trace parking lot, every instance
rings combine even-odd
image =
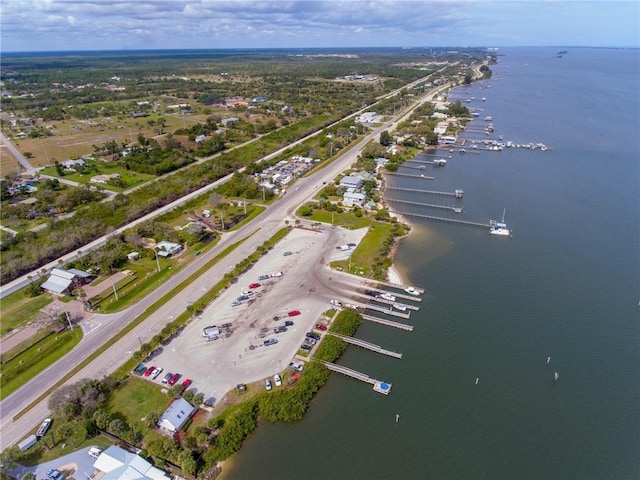
[[[349,242],[359,243],[367,229],[353,230],[327,227],[319,231],[295,228],[266,255],[219,296],[200,316],[196,318],[156,356],[146,366],[163,367],[164,372],[154,381],[160,383],[166,372],[183,374],[180,381],[191,378],[195,389],[216,402],[239,383],[250,383],[273,375],[288,367],[309,330],[316,324],[319,317],[332,307],[329,301],[341,293],[337,286],[325,281],[327,264],[338,257],[348,256],[350,252],[339,251],[335,248]],[[203,335],[203,328],[214,325],[221,330],[216,340],[210,340]],[[291,320],[294,324],[286,327],[286,331],[275,334],[273,329],[284,324],[285,320]],[[282,271],[282,275],[259,281],[260,275],[269,275]],[[246,290],[254,293],[248,299],[238,300]],[[301,313],[290,318],[287,313],[295,310]],[[252,283],[260,283],[260,287],[248,288]],[[264,343],[273,339],[278,341],[270,345]]]

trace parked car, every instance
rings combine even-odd
[[[273,331],[275,332],[273,333],[279,334],[277,333],[282,333],[287,331],[287,328],[283,326],[277,326],[279,327],[275,327]]]
[[[293,254],[293,252],[289,251],[287,251],[283,253],[283,256],[289,256]]]
[[[151,376],[152,379],[155,379],[162,373],[163,369],[164,368],[159,367],[155,369]]]
[[[319,323],[315,325],[315,328],[322,331],[326,331],[327,330],[327,326]]]
[[[151,366],[151,367],[147,369],[144,373],[144,376],[147,377],[151,376],[153,372],[154,372],[156,368],[155,366]]]
[[[173,375],[172,373],[168,372],[164,377],[162,381],[163,384],[167,384],[172,377]]]
[[[281,377],[277,374],[272,378],[274,378],[274,382],[276,387],[278,387],[282,385]]]
[[[245,290],[247,291],[242,291],[242,295],[248,298],[254,295],[254,292],[249,290]]]
[[[241,304],[241,302],[240,302],[236,300],[237,301],[232,302],[231,306],[234,307],[240,306]]]
[[[273,321],[277,321],[280,320],[281,317],[276,315],[276,317],[275,315],[272,319]]]
[[[294,324],[295,323],[291,320],[285,320],[284,325],[288,327],[289,326],[293,326]]]
[[[240,302],[246,300],[248,300],[248,297],[247,296],[243,294],[244,295],[242,295],[238,297],[237,297],[236,301]]]
[[[55,469],[51,469],[47,471],[47,475],[50,479],[55,480],[60,480],[65,477],[63,475],[59,470]]]
[[[37,437],[43,437],[47,432],[50,427],[52,422],[52,418],[46,418],[42,423],[39,428],[36,434]]]
[[[289,312],[288,311],[288,316],[291,317],[296,316],[301,314],[302,313],[298,310],[293,310]]]
[[[290,367],[299,372],[302,372],[303,370],[303,365],[300,363],[295,362],[291,362],[289,365]]]
[[[268,339],[263,342],[263,345],[266,346],[274,345],[274,344],[278,343],[278,340],[274,338],[270,339]]]
[[[314,345],[315,345],[317,341],[315,339],[308,337],[306,338],[305,339],[305,343],[306,343],[313,346]]]
[[[318,334],[313,332],[310,332],[306,333],[306,335],[307,338],[311,338],[316,340],[320,340],[321,336]]]
[[[267,379],[265,381],[265,387],[267,391],[270,391],[272,388],[271,380]]]
[[[258,278],[258,280],[266,280],[270,278],[272,276],[270,275],[260,275]]]
[[[275,272],[271,274],[271,277],[279,277],[283,276],[283,272]]]
[[[140,364],[134,369],[134,373],[138,375],[141,375],[145,373],[147,369],[144,365]]]
[[[251,283],[249,286],[250,289],[258,288],[262,285],[259,283]]]
[[[180,378],[181,378],[181,374],[177,373],[176,373],[172,375],[168,382],[169,385],[171,386],[175,385]]]
[[[332,306],[341,308],[343,305],[342,303],[336,300],[331,300],[330,302]]]
[[[183,391],[189,388],[189,387],[192,383],[192,380],[190,379],[186,379],[182,382],[181,386]]]
[[[309,351],[313,348],[310,345],[306,344],[302,344],[300,348],[307,351]]]

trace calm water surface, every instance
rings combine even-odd
[[[393,383],[393,391],[387,398],[373,392],[368,385],[334,374],[315,398],[303,422],[261,426],[227,469],[226,479],[264,478],[293,479],[640,479],[640,348],[640,237],[639,54],[638,50],[572,49],[562,59],[554,58],[555,49],[504,49],[492,79],[454,92],[453,98],[476,98],[467,106],[483,110],[470,127],[484,128],[483,116],[492,115],[497,134],[519,143],[543,142],[554,150],[507,149],[501,152],[451,153],[446,167],[432,170],[435,181],[390,177],[390,185],[446,191],[464,188],[463,214],[448,216],[479,222],[499,218],[506,207],[506,221],[514,233],[513,239],[491,236],[483,229],[412,219],[413,233],[402,242],[395,261],[409,282],[428,289],[420,311],[412,315],[413,333],[365,322],[356,335],[405,354],[400,361],[350,346],[340,363]],[[423,203],[452,204],[453,200],[421,194],[390,192],[389,196]],[[439,210],[395,204],[398,210],[445,217]],[[484,134],[466,132],[467,137],[481,138]],[[561,374],[558,383],[553,381],[554,370]]]

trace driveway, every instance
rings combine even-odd
[[[17,465],[15,469],[10,472],[16,478],[20,478],[27,473],[34,473],[37,480],[47,479],[47,471],[51,469],[56,469],[67,474],[67,476],[72,476],[77,480],[88,480],[96,469],[92,466],[96,459],[87,454],[91,446],[75,451],[51,461],[43,463],[33,467],[25,467]]]

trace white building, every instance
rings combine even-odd
[[[197,410],[197,407],[193,406],[183,398],[181,397],[174,401],[162,415],[157,426],[172,433],[179,431],[182,427]]]
[[[182,249],[182,245],[167,241],[161,241],[156,245],[156,249],[159,256],[168,257],[178,252]]]
[[[354,176],[346,176],[341,179],[339,183],[339,187],[350,189],[348,188],[358,189],[362,188],[363,184],[362,178]]]
[[[364,205],[366,197],[365,193],[360,193],[348,191],[343,194],[343,205],[346,207],[360,206],[360,207]]]
[[[377,119],[378,114],[375,112],[366,112],[355,118],[355,121],[361,123],[368,123],[366,124],[374,123]]]
[[[170,478],[164,471],[156,467],[141,457],[114,445],[103,451],[97,458],[92,466],[104,474],[98,478],[102,480],[169,480]]]

